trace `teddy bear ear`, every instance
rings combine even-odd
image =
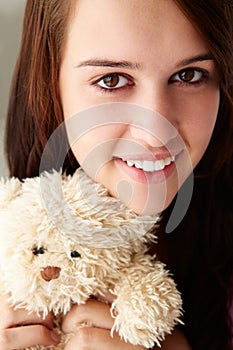
[[[0,179],[0,209],[5,208],[17,197],[18,197],[21,191],[22,184],[18,178],[13,177],[9,179],[1,178]]]

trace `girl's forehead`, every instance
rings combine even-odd
[[[79,64],[78,58],[85,60],[91,57],[109,57],[110,54],[113,59],[119,57],[131,60],[137,56],[143,60],[148,60],[150,55],[159,59],[159,54],[164,55],[168,55],[174,62],[173,53],[177,59],[177,55],[184,56],[196,55],[207,51],[204,41],[199,35],[192,24],[177,6],[173,0],[97,0],[94,4],[92,0],[79,0],[76,4],[75,14],[71,19],[67,39],[67,52],[77,61],[72,64]]]
[[[123,40],[125,34],[130,33],[128,34],[136,33],[140,36],[141,33],[146,32],[149,36],[152,29],[152,35],[162,35],[165,27],[170,32],[177,30],[184,35],[183,29],[190,31],[192,25],[181,10],[173,0],[100,0],[96,0],[94,3],[93,0],[79,0],[74,2],[74,11],[73,16],[70,17],[70,26],[71,32],[76,28],[83,29],[84,26],[86,34],[98,35],[101,33],[107,36],[110,30],[111,35],[114,33]]]

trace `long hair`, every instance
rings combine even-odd
[[[14,74],[11,93],[10,97],[6,127],[6,137],[5,148],[11,176],[16,176],[20,178],[36,176],[39,174],[40,159],[46,144],[53,131],[63,122],[63,115],[59,90],[59,72],[68,24],[68,20],[72,15],[72,11],[74,4],[74,0],[41,0],[39,1],[27,1],[25,12],[21,45],[20,51]],[[68,142],[65,131],[61,133],[60,142],[55,145],[51,146],[51,156],[52,160],[47,160],[49,164],[60,164],[59,158],[63,148],[66,147]],[[63,167],[68,169],[77,167],[77,163],[71,152],[70,152],[67,157]]]
[[[206,42],[218,68],[220,82],[221,98],[216,125],[209,145],[202,159],[194,171],[195,179],[193,196],[188,212],[180,225],[172,233],[165,235],[163,232],[174,202],[164,213],[159,234],[161,242],[165,242],[168,252],[167,263],[175,278],[183,295],[185,325],[183,330],[194,350],[227,350],[232,348],[230,343],[232,326],[229,316],[229,304],[233,299],[232,276],[233,257],[232,212],[232,195],[232,141],[233,119],[233,11],[232,0],[174,0]],[[22,178],[38,175],[41,157],[45,146],[51,134],[63,121],[62,107],[58,86],[59,72],[69,19],[72,15],[74,0],[46,0],[34,1],[28,0],[26,6],[21,48],[12,85],[6,129],[6,138],[5,147],[11,176]],[[70,150],[64,164],[64,169],[70,174],[79,166]],[[68,143],[64,131],[58,145],[54,145],[51,157],[56,159]]]
[[[233,151],[233,38],[233,0],[207,0],[203,1],[195,0],[174,0],[191,22],[207,44],[218,68],[219,73],[221,97],[217,120],[210,143],[202,159],[194,171],[195,180],[192,200],[188,211],[182,222],[174,232],[165,236],[163,232],[174,203],[164,212],[164,220],[161,226],[160,235],[165,242],[168,250],[168,264],[173,272],[183,294],[184,306],[184,321],[186,325],[183,330],[194,350],[232,350],[233,338],[233,326],[230,311],[233,301],[233,209],[232,205],[233,189],[232,155]]]

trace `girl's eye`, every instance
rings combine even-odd
[[[128,85],[131,85],[130,80],[126,77],[117,73],[111,73],[113,74],[109,74],[103,77],[93,84],[95,84],[104,89],[110,89],[108,90],[114,89],[118,89]]]
[[[170,82],[174,83],[175,82],[187,84],[196,84],[201,82],[206,79],[208,74],[205,71],[191,68],[180,71],[171,77]]]

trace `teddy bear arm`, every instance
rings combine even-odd
[[[155,261],[152,265],[151,257],[144,256],[143,261],[135,259],[134,263],[129,268],[125,270],[119,282],[114,288],[113,293],[117,296],[111,307],[111,313],[115,320],[111,332],[112,336],[115,331],[126,341],[134,345],[139,345],[150,348],[164,340],[166,334],[169,334],[177,323],[180,322],[180,317],[182,313],[182,304],[181,297],[172,278],[161,262]]]

